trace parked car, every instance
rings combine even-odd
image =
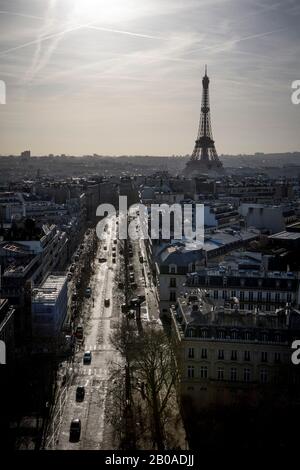
[[[83,338],[83,327],[79,325],[80,326],[77,326],[76,330],[75,335],[78,340],[82,340]]]
[[[99,258],[99,262],[102,263],[106,262],[108,260],[106,258],[102,257],[103,258]]]
[[[105,307],[109,307],[110,305],[110,299],[108,298],[106,298],[104,302]]]
[[[87,365],[91,363],[92,359],[92,355],[91,351],[87,351],[84,353],[83,360],[83,364]]]
[[[70,426],[70,434],[69,439],[71,442],[75,442],[79,440],[80,439],[81,429],[81,420],[77,418],[76,418],[72,420]]]
[[[88,298],[91,296],[91,288],[89,287],[85,289],[85,297]]]
[[[85,396],[85,387],[83,386],[77,386],[76,391],[76,401],[83,401]]]

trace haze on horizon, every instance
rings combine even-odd
[[[299,128],[300,106],[291,104],[291,82],[300,78],[300,4],[297,0],[114,0],[28,0],[0,0],[0,79],[7,83],[7,105],[0,105],[0,154],[18,154],[28,147],[35,154],[62,153],[79,155],[96,153],[109,155],[128,154],[166,155],[191,153],[197,132],[201,99],[201,81],[206,63],[211,81],[210,85],[213,132],[219,154],[296,151],[300,148]]]

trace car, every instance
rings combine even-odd
[[[85,396],[85,387],[83,386],[77,386],[76,391],[76,401],[83,401]]]
[[[91,288],[89,287],[85,289],[85,297],[88,298],[91,296]]]
[[[83,360],[83,364],[87,365],[91,363],[92,359],[92,355],[91,351],[87,351],[84,353]]]
[[[75,335],[78,340],[82,340],[83,338],[83,327],[79,325],[80,326],[77,326],[76,330]]]
[[[108,260],[106,258],[102,257],[103,258],[99,258],[99,262],[102,263],[106,262]]]
[[[108,298],[106,298],[104,302],[105,307],[109,307],[110,305],[110,299]]]
[[[70,425],[70,432],[69,439],[72,443],[73,442],[79,441],[81,432],[81,420],[78,418],[73,418]]]

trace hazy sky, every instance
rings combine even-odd
[[[7,83],[7,105],[0,105],[0,153],[17,153],[28,148],[35,154],[61,153],[74,154],[146,154],[159,155],[191,153],[196,136],[200,109],[202,75],[206,62],[211,80],[211,105],[213,130],[217,151],[221,153],[236,153],[286,151],[300,150],[300,106],[291,104],[291,82],[300,78],[300,0],[24,0],[0,0],[0,79]]]

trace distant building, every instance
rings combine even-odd
[[[192,273],[197,271],[206,265],[212,260],[216,260],[224,256],[225,254],[246,246],[251,242],[259,238],[259,233],[257,230],[239,231],[233,230],[229,229],[216,230],[212,233],[205,235],[204,245],[199,242],[188,242],[182,241],[178,242],[161,244],[158,247],[151,244],[147,245],[152,248],[150,256],[155,256],[156,266],[158,271],[160,304],[162,312],[167,313],[170,305],[175,302],[177,298],[183,291],[187,273]]]
[[[22,152],[21,153],[21,157],[22,159],[26,159],[26,160],[30,159],[31,155],[31,151],[30,150],[26,150]]]
[[[254,227],[261,230],[264,230],[270,233],[274,233],[279,232],[285,230],[287,224],[293,223],[297,218],[295,211],[292,207],[280,205],[276,206],[275,205],[253,204],[243,203],[240,207],[239,212],[245,219],[247,227]]]
[[[220,228],[233,225],[239,225],[240,220],[240,216],[238,212],[232,205],[228,203],[213,202],[211,203],[204,203],[204,219],[205,227]]]
[[[67,314],[68,300],[68,296],[67,279],[65,275],[49,275],[45,281],[37,288],[33,289],[32,294],[32,302],[31,306],[32,318],[32,332],[34,337],[57,337],[60,332]]]

